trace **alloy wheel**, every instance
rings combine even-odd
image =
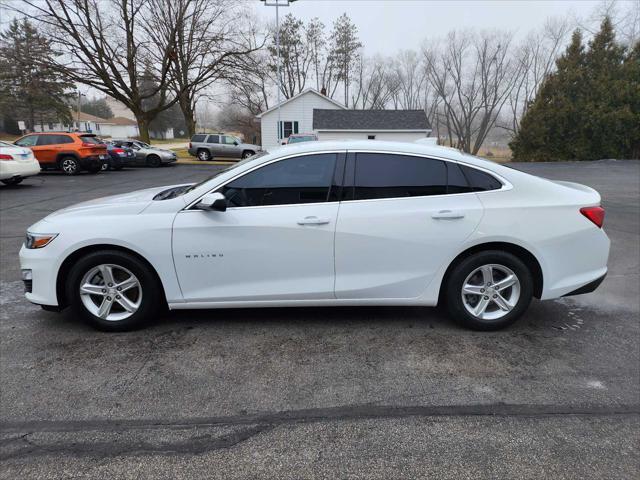
[[[79,288],[80,297],[85,308],[93,315],[107,321],[120,321],[128,318],[137,312],[140,307],[142,299],[142,286],[137,277],[129,270],[121,266],[113,264],[101,264],[90,269],[81,280]]]
[[[512,270],[505,266],[497,264],[488,264],[477,268],[470,273],[463,283],[461,293],[463,304],[465,308],[470,314],[479,319],[492,321],[501,319],[514,309],[518,302],[521,290],[519,278]]]
[[[62,165],[62,169],[65,173],[70,174],[74,174],[77,170],[78,166],[77,162],[73,159],[69,158],[63,160]]]

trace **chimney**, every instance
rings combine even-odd
[[[320,93],[324,96],[328,95],[327,94],[326,88],[323,86],[321,89]]]

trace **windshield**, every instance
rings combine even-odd
[[[316,139],[312,136],[298,136],[296,137],[290,137],[288,141],[288,143],[297,143],[310,141],[314,141]]]
[[[179,186],[170,188],[159,193],[152,199],[156,200],[164,200],[179,197],[177,196],[183,195],[203,185],[214,178],[222,174],[233,170],[249,162],[268,154],[268,151],[263,151],[238,162],[226,168],[219,170],[212,175],[195,184]]]

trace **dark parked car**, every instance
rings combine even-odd
[[[154,147],[142,141],[131,139],[114,139],[110,142],[116,146],[132,148],[135,153],[135,166],[141,166],[158,167],[162,165],[170,164],[177,161],[177,156],[175,152],[170,150]]]
[[[132,166],[136,164],[136,157],[135,152],[132,148],[125,146],[117,146],[111,142],[106,142],[107,146],[107,152],[109,155],[109,159],[103,166],[103,170],[113,169],[114,170],[120,170],[126,166]]]
[[[199,160],[204,161],[212,160],[216,157],[221,157],[243,159],[247,158],[262,150],[259,146],[251,144],[244,143],[235,136],[221,133],[215,134],[196,134],[191,139],[188,150],[190,155],[196,156]]]

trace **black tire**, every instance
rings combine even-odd
[[[112,168],[111,162],[104,162],[101,166],[101,170],[104,171],[111,170]]]
[[[77,175],[81,172],[81,167],[79,161],[75,157],[71,156],[65,156],[60,159],[59,163],[59,167],[65,175]]]
[[[148,265],[133,255],[116,250],[105,250],[90,253],[79,259],[72,268],[67,277],[65,288],[66,295],[68,302],[75,314],[82,318],[95,328],[100,330],[113,332],[120,331],[127,331],[139,328],[149,321],[153,319],[165,302],[162,293],[162,287],[159,281]],[[94,268],[105,264],[114,265],[129,270],[139,281],[141,292],[140,304],[136,311],[127,318],[119,320],[107,320],[94,315],[83,303],[80,292],[80,286],[84,276]],[[90,296],[98,303],[102,297]]]
[[[199,149],[196,155],[199,161],[208,161],[212,160],[211,154],[209,150],[205,149]]]
[[[92,166],[87,167],[87,169],[88,173],[93,174],[97,174],[101,172],[102,172],[103,168],[101,163],[100,165],[96,166],[90,165]]]
[[[492,331],[504,328],[514,323],[527,310],[533,295],[533,277],[526,265],[516,256],[507,252],[491,250],[477,253],[465,258],[454,266],[447,276],[444,293],[447,311],[453,320],[470,329],[482,331]],[[514,306],[499,318],[495,319],[482,319],[468,311],[463,300],[462,288],[468,277],[479,268],[486,265],[493,265],[505,267],[513,272],[519,281],[519,296]],[[468,304],[475,300],[480,301],[480,297],[489,300],[491,308],[499,310],[496,304],[491,305],[491,298],[494,293],[504,293],[486,290],[487,296],[481,295],[466,296]],[[504,290],[506,296],[511,290],[508,288]]]
[[[146,160],[147,167],[148,166],[153,168],[157,168],[161,166],[161,158],[156,155],[149,155]]]
[[[12,178],[1,180],[3,184],[10,186],[19,184],[20,183],[24,180],[23,179],[22,177],[12,177]]]
[[[254,155],[255,153],[255,152],[248,150],[244,150],[246,151],[243,151],[241,158],[244,159],[248,158]]]

